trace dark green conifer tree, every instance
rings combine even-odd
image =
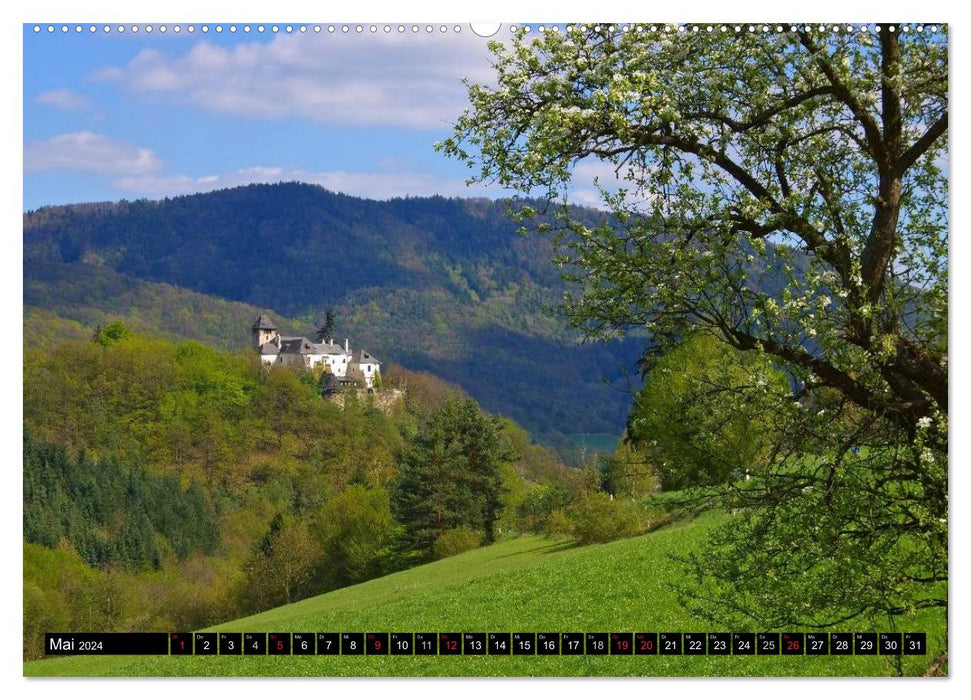
[[[501,478],[499,466],[503,457],[497,418],[482,413],[474,401],[468,399],[463,401],[448,401],[428,418],[413,446],[402,458],[392,494],[392,505],[396,518],[404,527],[402,542],[403,549],[428,556],[433,550],[436,539],[448,530],[464,526],[480,531],[485,542],[494,540],[496,522],[501,505]]]

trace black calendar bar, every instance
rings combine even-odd
[[[50,656],[71,655],[169,655],[169,633],[45,633],[45,654]]]
[[[247,656],[284,655],[344,655],[363,656],[386,655],[406,656],[427,655],[480,656],[589,655],[605,656],[722,655],[767,657],[782,655],[810,656],[831,655],[924,655],[928,654],[926,633],[820,632],[515,632],[414,633],[360,632],[175,632],[171,633],[45,633],[45,653],[50,656],[78,655],[212,655],[237,657],[244,663]]]

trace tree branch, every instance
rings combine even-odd
[[[850,110],[864,130],[871,155],[879,162],[886,162],[886,156],[885,147],[880,129],[876,121],[840,79],[831,64],[825,59],[823,50],[815,44],[805,31],[799,30],[798,35],[801,43],[810,53],[834,89],[834,93]]]
[[[898,177],[902,177],[906,170],[910,168],[919,157],[924,154],[937,139],[948,130],[948,112],[946,112],[909,148],[902,154],[893,167],[893,174]]]
[[[736,133],[743,133],[753,128],[766,124],[771,118],[784,111],[797,106],[810,99],[824,95],[836,95],[835,89],[831,86],[821,86],[804,91],[773,107],[764,110],[747,121],[740,122],[726,115],[715,112],[707,111],[687,112],[682,115],[688,119],[712,119],[728,126]]]
[[[896,420],[904,427],[910,427],[911,421],[906,410],[907,406],[894,402],[889,404],[875,396],[871,390],[848,374],[812,354],[800,347],[790,347],[769,338],[757,338],[737,328],[721,323],[720,328],[731,344],[742,350],[750,350],[760,347],[768,353],[811,371],[832,387],[838,389],[860,406],[888,416]]]

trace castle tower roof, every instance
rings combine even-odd
[[[252,326],[252,330],[269,330],[271,331],[276,330],[276,326],[272,322],[266,314],[261,314]]]
[[[362,348],[355,352],[353,362],[362,363],[371,363],[381,365],[380,361]]]

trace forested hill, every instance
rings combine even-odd
[[[28,326],[46,311],[87,325],[106,317],[124,317],[133,328],[239,348],[249,343],[248,324],[238,320],[262,310],[271,311],[283,331],[309,332],[328,306],[337,309],[337,331],[375,354],[459,383],[487,409],[511,416],[534,433],[549,438],[559,433],[621,433],[630,396],[604,384],[604,380],[625,386],[624,373],[633,369],[643,342],[580,345],[562,321],[543,310],[563,297],[564,285],[551,261],[551,243],[542,236],[520,237],[501,202],[434,197],[373,201],[332,193],[316,186],[291,183],[251,186],[165,200],[86,204],[42,208],[24,215],[24,285]]]

